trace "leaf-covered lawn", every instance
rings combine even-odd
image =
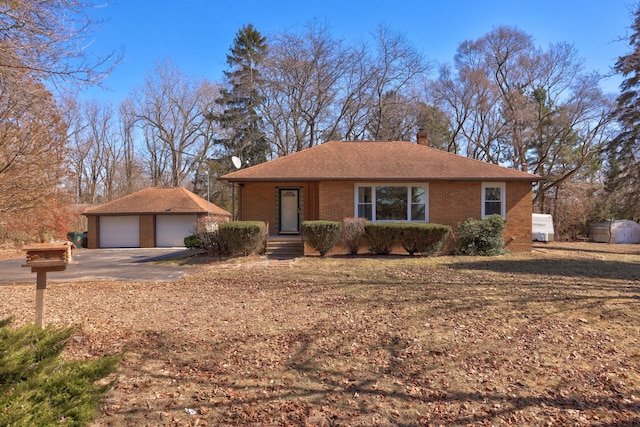
[[[293,262],[267,265],[262,258],[252,258],[207,264],[197,273],[176,283],[77,283],[48,285],[45,320],[56,325],[78,325],[82,331],[70,341],[69,356],[87,358],[125,351],[116,383],[105,399],[96,426],[157,425],[365,425],[634,425],[640,422],[640,248],[636,246],[601,245],[579,246],[545,245],[528,254],[489,258],[445,257],[412,259],[408,257],[306,258]],[[35,286],[0,286],[0,318],[14,315],[16,323],[33,321]]]

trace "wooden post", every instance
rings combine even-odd
[[[39,244],[27,246],[23,249],[27,251],[27,260],[23,267],[30,267],[32,272],[37,273],[36,292],[36,304],[35,325],[42,327],[44,323],[44,302],[47,276],[47,272],[52,271],[65,271],[67,264],[72,262],[72,248],[70,241],[69,244]]]
[[[36,326],[43,327],[44,307],[44,295],[46,288],[47,272],[44,270],[38,270],[37,273],[36,296],[36,307],[35,322]]]

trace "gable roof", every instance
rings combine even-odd
[[[358,141],[354,142],[330,141],[320,145],[264,163],[224,175],[222,179],[232,182],[255,181],[308,181],[349,180],[360,181],[471,180],[497,181],[508,180],[535,181],[542,180],[540,176],[465,157],[426,146],[404,141]]]
[[[157,214],[205,214],[209,212],[214,215],[231,216],[229,212],[212,203],[208,203],[207,200],[182,187],[166,188],[160,188],[152,187],[147,188],[94,208],[88,210],[82,215],[94,215]]]

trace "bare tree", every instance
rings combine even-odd
[[[0,6],[0,75],[15,82],[19,82],[25,73],[37,80],[47,80],[54,83],[91,84],[99,83],[119,61],[119,56],[112,52],[103,57],[90,60],[87,53],[91,38],[97,27],[96,22],[90,19],[87,13],[92,4],[81,0],[57,0],[43,1],[21,0],[2,0]]]
[[[204,162],[210,149],[213,138],[203,136],[203,129],[210,125],[207,115],[217,93],[207,81],[193,82],[173,64],[168,61],[157,64],[155,72],[147,77],[144,85],[133,97],[136,108],[137,123],[142,128],[149,162],[149,171],[153,184],[157,186],[177,186],[184,185],[197,168]]]
[[[366,45],[350,46],[332,37],[327,24],[313,22],[305,27],[303,34],[286,33],[270,37],[269,54],[265,60],[263,72],[265,83],[261,113],[267,123],[268,135],[278,155],[283,155],[316,145],[330,139],[408,139],[417,133],[418,98],[416,88],[420,87],[429,68],[424,59],[408,42],[402,34],[393,32],[385,27],[378,28],[372,49]]]
[[[122,102],[117,114],[110,103],[101,103],[95,100],[80,102],[75,98],[68,96],[63,99],[65,119],[68,124],[68,160],[74,175],[73,191],[76,202],[93,204],[112,200],[142,188],[148,181],[142,168],[136,146],[136,117],[129,98]]]
[[[313,23],[306,25],[304,34],[285,33],[273,36],[270,43],[269,53],[264,63],[263,75],[265,82],[264,105],[261,112],[270,130],[270,136],[278,154],[282,155],[301,150],[318,144],[329,125],[331,107],[335,105],[339,84],[346,71],[344,50],[341,42],[332,39],[327,24]]]
[[[142,188],[148,181],[143,169],[136,146],[136,119],[135,106],[133,102],[129,97],[121,102],[119,109],[119,139],[122,146],[123,156],[119,171],[118,187],[116,197],[120,197],[129,194]]]
[[[395,139],[408,139],[407,134],[415,134],[417,130],[417,117],[415,108],[418,103],[417,88],[422,86],[430,67],[423,57],[407,40],[404,34],[392,31],[387,26],[379,26],[375,35],[375,52],[370,62],[371,66],[370,73],[373,84],[371,100],[369,107],[368,121],[366,138],[374,140]],[[408,116],[404,115],[409,110],[414,111]],[[403,116],[404,120],[398,120]]]
[[[85,141],[85,136],[87,124],[82,111],[81,103],[74,97],[69,94],[61,98],[60,103],[64,115],[64,119],[67,124],[67,149],[68,161],[73,177],[73,184],[69,186],[73,193],[75,202],[80,203],[84,200],[85,180],[84,166],[88,153],[88,146]]]
[[[597,178],[603,162],[602,155],[607,145],[614,135],[614,128],[611,113],[614,107],[613,97],[604,94],[598,86],[599,79],[598,75],[584,75],[577,77],[565,94],[565,98],[557,105],[548,98],[544,98],[544,91],[538,90],[534,95],[539,101],[539,119],[529,146],[527,163],[532,172],[547,177],[541,185],[534,198],[534,204],[539,210],[551,212],[556,204],[546,198],[548,194],[559,194],[559,188],[565,186],[568,181],[592,182]]]
[[[537,189],[535,201],[536,207],[542,211],[552,211],[554,204],[552,194],[559,194],[558,188],[571,179],[593,179],[601,164],[601,153],[606,143],[611,137],[611,100],[599,88],[599,75],[585,73],[583,64],[572,45],[565,43],[552,44],[545,50],[537,48],[529,35],[510,27],[499,27],[477,40],[463,42],[459,48],[452,68],[443,66],[433,89],[433,98],[438,106],[450,114],[452,138],[449,148],[453,151],[475,158],[543,175],[547,180]]]

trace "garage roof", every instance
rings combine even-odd
[[[232,216],[229,212],[186,189],[184,187],[164,188],[151,187],[139,191],[110,202],[88,210],[82,214],[87,216],[96,215],[171,214],[204,214],[209,213],[220,216]]]

